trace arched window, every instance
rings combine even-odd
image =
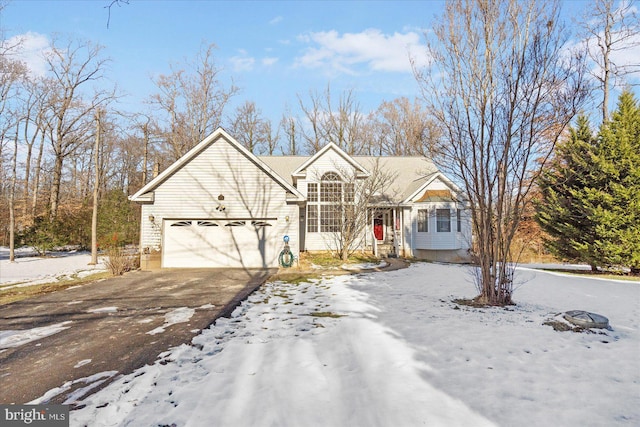
[[[323,174],[321,180],[324,181],[341,181],[341,179],[339,175],[337,173],[333,172],[327,172]]]
[[[329,171],[322,175],[319,183],[308,183],[307,190],[307,232],[340,232],[345,217],[353,210],[354,194],[354,183],[344,182],[342,177],[337,172]]]
[[[328,172],[323,175],[321,179],[320,190],[320,202],[336,203],[341,200],[342,188],[342,183],[340,177],[337,173],[333,172]]]

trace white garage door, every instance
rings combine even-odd
[[[272,219],[224,220],[165,220],[162,259],[162,266],[166,268],[260,268],[277,266],[277,246],[279,242],[273,231],[276,222]]]

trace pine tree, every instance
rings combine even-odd
[[[557,147],[554,159],[545,169],[538,183],[541,189],[542,199],[537,206],[537,219],[543,229],[551,237],[547,242],[548,249],[561,259],[588,263],[594,270],[596,266],[628,266],[635,274],[640,271],[640,109],[631,92],[625,91],[620,97],[618,107],[609,123],[603,124],[597,138],[593,139],[586,117],[579,118],[576,129],[571,129],[569,139]]]
[[[579,250],[583,241],[593,239],[595,234],[580,202],[582,190],[590,184],[589,175],[592,169],[591,154],[593,150],[594,138],[586,116],[580,116],[577,121],[577,126],[569,130],[569,138],[558,145],[551,161],[544,169],[538,181],[542,198],[536,205],[536,218],[541,227],[551,238],[545,241],[545,246],[555,256],[566,261],[584,261],[583,256]]]
[[[597,239],[593,242],[591,251],[598,254],[601,265],[630,267],[635,273],[640,272],[640,109],[631,91],[626,91],[620,96],[617,109],[613,114],[610,122],[602,126],[597,143],[594,158],[594,181],[592,190],[587,194],[591,220],[597,228]]]

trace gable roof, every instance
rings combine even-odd
[[[422,194],[421,199],[427,196],[427,188],[431,183],[437,179],[439,180],[452,190],[452,199],[454,199],[458,196],[462,194],[460,188],[443,174],[439,171],[436,171],[432,174],[431,174],[419,188],[404,199],[403,203],[410,203],[413,199]],[[425,201],[423,200],[417,200],[420,201]]]
[[[403,202],[424,185],[438,170],[434,163],[430,159],[420,156],[353,156],[354,160],[365,168],[370,174],[375,173],[377,169],[390,174],[393,182],[386,190],[383,199],[397,203]],[[312,156],[260,156],[258,157],[292,185],[294,181],[293,171],[299,170],[311,163]]]
[[[409,197],[420,188],[424,186],[438,169],[430,159],[420,156],[391,156],[387,157],[365,156],[355,156],[356,159],[363,164],[368,166],[370,171],[377,168],[392,175],[392,183],[384,195],[386,199],[395,203],[404,203],[408,202]]]
[[[334,143],[330,142],[296,169],[290,174],[295,177],[304,177],[305,175],[304,171],[317,160],[330,150],[335,152],[347,162],[353,166],[358,172],[356,176],[359,177],[367,177],[371,174],[361,165],[355,161],[354,157],[350,156]]]
[[[196,157],[203,151],[218,140],[223,139],[242,154],[249,160],[262,170],[287,191],[293,195],[297,201],[305,201],[304,196],[287,180],[286,180],[265,163],[245,148],[226,132],[220,127],[162,172],[133,195],[128,200],[141,202],[153,200],[149,195],[161,184]]]

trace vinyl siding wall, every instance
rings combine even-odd
[[[269,237],[282,241],[283,235],[289,235],[291,250],[298,253],[298,204],[286,204],[286,190],[250,160],[237,150],[224,139],[220,138],[156,188],[154,204],[142,205],[141,247],[159,251],[161,244],[163,219],[228,219],[277,218],[276,226],[269,230]],[[148,219],[151,214],[155,217],[153,223]],[[223,196],[225,200],[218,200],[219,195]],[[224,210],[215,209],[224,205]]]
[[[353,166],[345,160],[340,155],[333,151],[329,150],[321,157],[312,163],[306,170],[306,176],[302,179],[298,179],[297,184],[297,189],[307,198],[307,184],[311,182],[318,183],[318,191],[320,188],[320,181],[322,176],[327,172],[335,172],[341,175],[346,171],[353,173]],[[305,250],[315,251],[335,249],[335,233],[327,232],[307,232],[305,236]],[[360,244],[364,246],[364,238]],[[346,178],[350,181],[352,179]]]

